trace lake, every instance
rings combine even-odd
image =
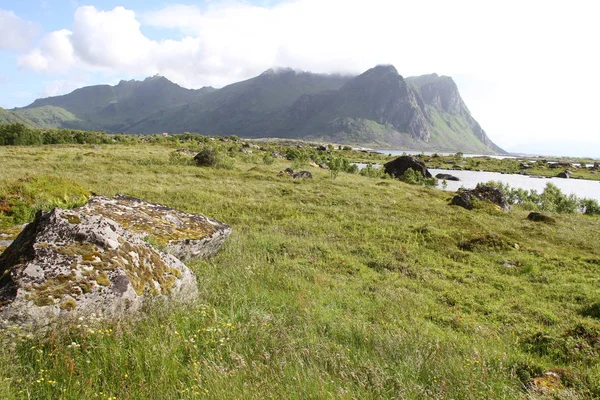
[[[495,172],[447,170],[437,169],[429,169],[430,173],[434,176],[439,173],[449,174],[457,177],[461,181],[447,181],[446,191],[455,191],[462,187],[469,189],[475,188],[478,183],[484,183],[490,181],[499,181],[507,184],[514,188],[520,188],[528,190],[536,190],[539,194],[543,191],[547,183],[550,182],[557,186],[564,194],[574,194],[581,198],[591,198],[600,201],[600,181],[596,181],[577,179],[549,178],[537,177],[515,174],[503,174]],[[364,168],[366,164],[360,163],[356,163],[360,169]],[[442,181],[439,179],[438,188],[443,189],[441,185]],[[381,165],[373,165],[374,167],[381,168]]]
[[[457,153],[445,152],[430,152],[411,150],[405,150],[383,149],[375,149],[378,153],[395,156],[399,156],[404,154],[409,155],[419,155],[421,154],[430,156],[434,154],[437,154],[441,156],[447,156],[456,154]],[[514,156],[502,155],[493,155],[471,154],[463,154],[463,156],[468,158],[473,157],[488,157],[496,159],[518,158]]]
[[[504,174],[493,172],[467,171],[444,170],[438,169],[429,169],[432,175],[443,173],[449,174],[458,177],[461,181],[447,181],[447,186],[446,190],[455,191],[461,187],[461,186],[468,189],[473,188],[480,182],[484,183],[492,180],[506,183],[512,187],[516,188],[520,188],[528,190],[532,189],[540,193],[543,191],[547,183],[550,182],[557,186],[564,194],[574,194],[579,197],[584,198],[592,198],[600,201],[600,181],[596,181],[577,179],[549,178],[531,177],[531,176],[515,174]],[[441,188],[441,179],[437,187]]]

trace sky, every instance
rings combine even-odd
[[[341,73],[358,74],[378,64],[393,64],[403,77],[434,73],[453,77],[468,108],[496,144],[511,152],[600,157],[600,124],[596,124],[600,106],[600,23],[600,1],[592,0],[512,0],[494,1],[468,0],[258,0],[252,1],[216,0],[171,2],[160,0],[0,0],[0,108],[23,107],[37,98],[65,94],[79,87],[98,84],[116,84],[122,79],[141,79],[158,73],[186,88],[219,87],[255,76],[272,67],[286,67],[319,73]]]

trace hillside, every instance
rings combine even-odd
[[[234,232],[214,258],[187,263],[197,276],[199,298],[191,304],[164,309],[151,305],[146,319],[103,321],[86,320],[36,335],[0,329],[0,399],[16,399],[323,399],[599,399],[600,393],[600,317],[598,216],[550,213],[554,223],[528,221],[528,209],[515,204],[509,214],[484,204],[470,211],[449,204],[450,193],[388,179],[341,173],[334,180],[329,171],[304,165],[314,178],[299,180],[277,174],[287,167],[297,168],[293,161],[273,158],[271,165],[263,160],[274,152],[287,152],[276,143],[260,143],[268,151],[240,152],[241,142],[204,141],[183,143],[173,141],[160,144],[147,143],[55,146],[1,147],[0,205],[6,199],[30,217],[50,199],[63,206],[67,195],[79,193],[80,189],[106,196],[125,194],[193,213],[199,212],[229,224]],[[236,161],[225,168],[198,167],[175,149],[184,147],[198,151],[208,145]],[[335,150],[331,156],[363,157],[383,164],[385,155]],[[549,386],[553,391],[549,397],[541,395]]]
[[[19,113],[0,108],[0,125],[7,124],[20,123],[32,128],[39,127],[36,124],[29,120],[23,115]]]
[[[117,86],[101,85],[82,88],[66,95],[37,100],[29,106],[13,111],[45,127],[61,127],[131,133],[198,132],[205,134],[234,135],[251,138],[274,137],[309,139],[382,147],[393,147],[419,150],[458,151],[474,153],[504,153],[493,143],[470,113],[459,94],[458,88],[451,78],[434,74],[404,79],[393,66],[377,66],[356,77],[301,72],[290,69],[270,69],[256,77],[218,89],[210,88],[191,90],[183,88],[158,75],[141,81],[121,81]]]

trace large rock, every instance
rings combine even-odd
[[[396,178],[400,178],[404,174],[406,170],[410,168],[419,173],[424,177],[431,178],[432,176],[424,163],[411,156],[401,156],[396,159],[384,164],[384,169],[385,173],[392,175]]]
[[[75,317],[93,314],[103,317],[119,317],[139,310],[148,299],[155,301],[189,301],[197,296],[197,285],[195,275],[180,259],[157,248],[150,243],[186,258],[213,255],[230,232],[229,227],[200,215],[187,214],[162,206],[122,196],[111,199],[97,196],[84,206],[73,210],[55,209],[48,213],[40,212],[7,249],[0,256],[0,324],[4,326],[13,325],[46,326],[61,316]]]
[[[457,205],[470,210],[474,208],[474,200],[485,201],[489,201],[497,205],[505,211],[510,211],[510,206],[506,198],[499,189],[491,186],[478,186],[476,189],[466,190],[456,195],[452,200],[452,205]]]
[[[191,259],[213,256],[231,233],[231,227],[200,214],[190,214],[161,205],[147,202],[134,198],[122,195],[118,195],[111,199],[99,196],[93,198],[86,204],[77,210],[88,215],[101,215],[115,221],[125,228],[136,232],[144,239],[185,262]]]
[[[440,173],[438,173],[435,177],[438,179],[440,179],[448,181],[459,181],[461,180],[457,177],[450,174]]]

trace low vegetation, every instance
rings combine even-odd
[[[451,193],[382,177],[375,167],[355,175],[340,169],[333,180],[331,167],[337,157],[349,158],[348,151],[287,148],[280,143],[263,143],[264,150],[241,152],[242,144],[234,137],[225,142],[189,136],[152,139],[152,143],[124,143],[91,145],[9,146],[0,148],[3,169],[0,199],[19,199],[32,209],[17,218],[2,212],[4,227],[31,218],[33,210],[56,205],[70,208],[90,192],[110,196],[121,193],[191,212],[200,212],[231,225],[234,232],[215,258],[188,264],[197,273],[200,299],[189,306],[172,309],[148,309],[148,317],[134,321],[78,321],[42,335],[13,330],[0,332],[0,398],[11,399],[366,398],[515,399],[533,397],[591,399],[600,397],[600,277],[599,216],[566,213],[547,208],[555,223],[545,224],[526,220],[530,208],[518,200],[509,214],[490,207],[471,211],[449,205]],[[191,154],[173,155],[179,147],[199,152],[208,147],[235,161],[227,169],[196,165]],[[302,162],[314,178],[297,180],[277,172]],[[380,162],[383,156],[363,154],[364,161]],[[310,161],[327,163],[330,169],[311,166]],[[287,154],[290,159],[270,157],[274,153]]]

